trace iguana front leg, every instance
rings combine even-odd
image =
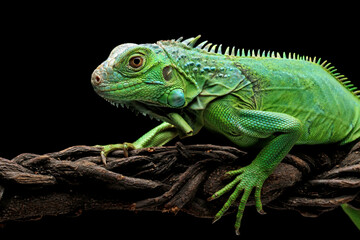
[[[96,147],[102,147],[101,156],[102,160],[105,165],[106,163],[106,158],[109,153],[116,150],[120,149],[124,150],[126,156],[128,149],[136,149],[150,147],[161,146],[165,144],[174,138],[178,135],[178,131],[175,126],[165,122],[154,128],[145,134],[133,143],[114,144],[104,145],[97,145]]]
[[[236,234],[239,234],[240,223],[246,203],[251,192],[255,189],[255,201],[256,207],[259,213],[263,213],[260,197],[262,186],[264,182],[293,146],[301,134],[302,130],[302,125],[299,120],[286,114],[262,111],[237,109],[226,104],[214,102],[205,113],[205,118],[208,124],[215,128],[240,146],[251,145],[258,141],[267,143],[251,164],[245,167],[225,173],[227,177],[236,176],[235,180],[211,196],[209,200],[215,199],[221,196],[235,187],[235,191],[231,195],[228,200],[214,218],[214,222],[220,219],[222,216],[235,201],[242,192],[243,192],[238,209],[235,225]]]

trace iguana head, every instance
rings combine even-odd
[[[112,50],[107,60],[100,65],[92,74],[91,82],[95,90],[99,95],[115,105],[124,104],[135,108],[141,112],[155,116],[164,114],[159,112],[170,111],[186,106],[187,102],[185,95],[186,90],[184,77],[177,71],[163,48],[156,44],[134,44],[126,43],[118,46]]]
[[[203,111],[209,103],[215,99],[236,91],[246,86],[243,76],[230,59],[235,57],[232,50],[230,57],[228,48],[222,55],[220,45],[217,54],[211,44],[206,41],[194,46],[200,36],[194,38],[158,41],[154,44],[135,44],[129,43],[120,45],[113,49],[108,58],[92,74],[91,82],[96,92],[105,99],[115,105],[125,105],[140,112],[168,122],[180,128],[188,123],[196,132],[203,125],[202,114],[195,114],[194,111]]]

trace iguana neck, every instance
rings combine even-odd
[[[237,58],[233,56],[222,55],[209,53],[205,53],[203,50],[194,48],[189,48],[183,45],[174,44],[171,42],[161,42],[160,45],[168,55],[177,71],[184,76],[186,88],[187,86],[186,96],[188,104],[187,109],[196,110],[202,110],[206,108],[207,104],[215,99],[229,95],[233,93],[241,91],[242,100],[238,102],[251,102],[254,95],[252,83],[242,72],[237,66],[236,62]]]

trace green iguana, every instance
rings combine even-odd
[[[200,36],[194,38],[162,41],[152,44],[122,44],[113,49],[108,58],[93,72],[91,81],[96,93],[114,105],[125,105],[142,113],[163,121],[160,125],[151,130],[133,143],[102,145],[102,157],[104,164],[108,153],[117,149],[133,149],[160,146],[178,136],[183,137],[194,135],[203,127],[222,134],[240,147],[258,146],[262,149],[251,164],[237,170],[226,172],[227,177],[236,178],[208,199],[213,200],[234,189],[228,200],[214,218],[214,222],[220,219],[242,193],[235,224],[235,231],[239,234],[240,223],[247,200],[254,189],[256,208],[259,213],[264,213],[260,197],[263,183],[295,144],[323,144],[332,143],[347,144],[360,138],[360,91],[333,67],[324,60],[293,54],[281,54],[274,52],[246,51],[227,48],[222,54],[222,45],[217,46],[206,41],[195,45]],[[360,210],[349,210],[347,204],[344,208],[360,230]]]

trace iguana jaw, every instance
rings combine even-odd
[[[116,82],[111,80],[107,74],[102,68],[98,68],[93,72],[91,80],[95,91],[97,94],[113,105],[119,107],[119,106],[126,107],[137,113],[135,114],[141,113],[148,116],[152,119],[154,118],[160,120],[168,122],[178,127],[186,136],[191,135],[192,129],[178,113],[176,108],[165,107],[166,104],[170,102],[172,106],[177,104],[181,105],[184,104],[181,100],[185,101],[182,90],[176,88],[162,95],[162,98],[156,99],[164,104],[164,107],[157,102],[146,101],[137,99],[138,94],[133,94],[145,85],[153,85],[157,82],[145,83],[140,79],[131,79],[131,81],[120,81]]]
[[[182,118],[180,114],[173,111],[169,112],[169,109],[163,107],[159,107],[155,105],[151,105],[147,104],[137,101],[112,101],[105,98],[106,101],[117,107],[122,106],[120,107],[125,107],[133,111],[137,115],[140,113],[145,116],[149,116],[151,120],[155,118],[155,119],[159,121],[163,121],[171,123],[175,126],[183,133],[182,136],[190,136],[193,134],[193,130],[187,122]]]

